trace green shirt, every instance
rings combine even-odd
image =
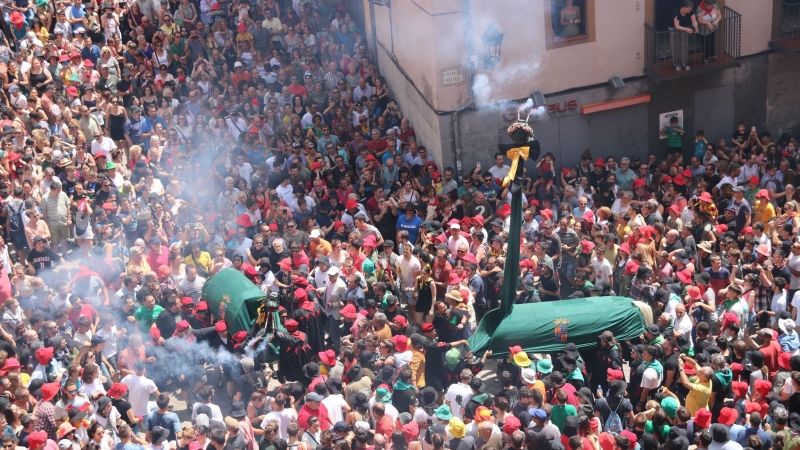
[[[563,427],[568,416],[577,416],[577,412],[575,407],[569,403],[564,405],[552,405],[551,418],[551,422],[562,432]]]
[[[149,310],[146,306],[142,306],[136,310],[134,317],[138,323],[142,332],[146,334],[148,333],[151,327],[163,310],[163,307],[156,305],[153,310]]]
[[[668,139],[668,147],[675,148],[680,148],[682,145],[682,135],[679,131],[683,131],[683,128],[679,126],[676,127],[668,126],[665,132]]]

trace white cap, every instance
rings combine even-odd
[[[242,67],[243,65],[240,61],[236,61],[238,62],[235,62],[234,67],[235,68]]]
[[[330,276],[339,275],[340,270],[339,268],[335,266],[331,266],[326,273]]]
[[[310,233],[310,237],[313,238],[317,238],[321,237],[321,231],[318,229],[313,229]]]
[[[62,157],[62,151],[60,150],[53,150],[52,153],[53,158],[58,160],[59,159]]]
[[[455,223],[450,226],[450,229],[458,229],[460,230],[461,228],[459,224],[458,224]]]

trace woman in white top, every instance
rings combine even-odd
[[[90,356],[89,357],[83,371],[82,380],[83,382],[80,389],[91,401],[96,408],[96,400],[106,395],[106,391],[103,385],[104,377],[101,375],[99,367]]]

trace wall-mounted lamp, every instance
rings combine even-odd
[[[619,77],[613,77],[608,80],[608,83],[614,88],[620,88],[624,86],[625,82]]]
[[[533,101],[534,107],[543,106],[547,105],[544,95],[539,91],[534,91],[530,96],[530,97]]]
[[[495,26],[494,22],[489,22],[487,29],[482,35],[481,40],[484,46],[485,53],[484,56],[484,67],[489,70],[492,70],[499,62],[501,51],[501,47],[504,35]]]

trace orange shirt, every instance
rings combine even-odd
[[[329,255],[332,250],[332,247],[330,243],[324,239],[320,239],[318,243],[316,243],[312,240],[309,245],[310,250],[310,254],[313,258],[317,258],[317,254],[316,250],[318,246],[322,248],[325,256]]]

